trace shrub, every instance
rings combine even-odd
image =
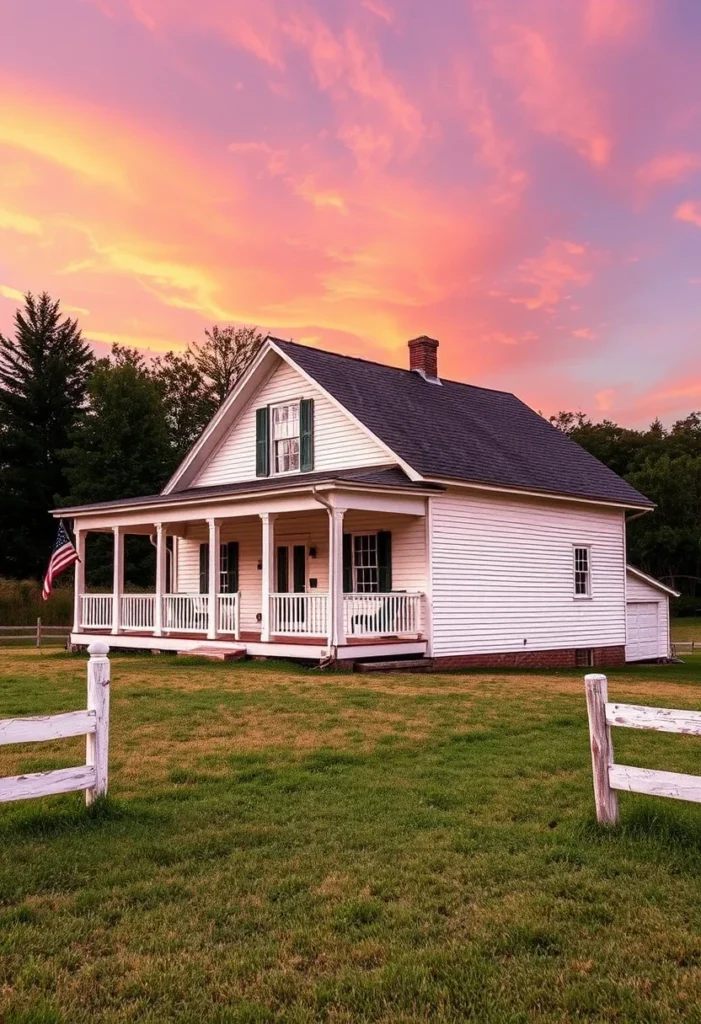
[[[0,624],[9,626],[34,625],[38,617],[42,618],[43,623],[50,625],[71,625],[73,618],[73,590],[71,584],[56,587],[48,601],[43,601],[41,597],[41,584],[35,580],[16,580],[0,578]]]

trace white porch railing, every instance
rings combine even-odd
[[[237,593],[226,593],[217,595],[218,615],[218,629],[220,633],[234,634],[235,638],[239,638],[240,632],[240,595]]]
[[[420,634],[423,594],[419,592],[407,592],[403,593],[358,593],[344,594],[343,602],[344,618],[344,629],[347,638],[355,636],[403,636]]]
[[[154,627],[155,595],[151,594],[140,594],[138,595],[123,595],[121,599],[120,611],[121,627],[126,630],[152,631]]]
[[[84,628],[98,628],[111,629],[113,616],[113,596],[109,594],[83,594],[80,598],[80,625]]]
[[[163,596],[163,630],[177,632],[192,632],[207,633],[209,621],[208,615],[209,603],[208,595],[198,594],[168,594]]]
[[[329,629],[328,604],[328,593],[278,593],[270,595],[270,632],[275,635],[286,635],[326,637]]]

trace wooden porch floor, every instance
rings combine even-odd
[[[416,638],[383,637],[348,637],[343,646],[401,645],[418,643]],[[274,644],[321,646],[328,646],[328,637],[273,635],[268,642]],[[220,642],[239,643],[261,643],[261,633],[243,630],[238,641],[230,634],[218,634],[216,640]],[[206,644],[208,640],[206,632],[182,632],[168,631],[162,637],[177,640],[198,640]],[[119,633],[119,637],[129,637],[150,638],[154,640],[154,647],[161,638],[148,631],[127,630]],[[81,632],[82,635],[110,635],[110,630],[85,627]]]

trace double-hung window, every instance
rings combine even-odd
[[[591,596],[591,555],[590,548],[585,546],[578,546],[574,548],[574,596],[582,598]]]
[[[272,448],[274,474],[280,474],[294,472],[300,470],[300,407],[299,402],[274,405],[271,410]]]
[[[356,593],[379,592],[378,538],[376,534],[362,534],[353,536],[353,577],[354,589]]]

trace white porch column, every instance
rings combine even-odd
[[[78,633],[82,632],[81,613],[81,599],[85,591],[85,562],[86,540],[87,532],[74,527],[75,546],[78,556],[78,561],[74,563],[74,615],[73,632]]]
[[[162,523],[156,523],[156,572],[154,618],[154,636],[161,636],[163,631],[163,596],[165,592],[166,572],[166,533]]]
[[[345,643],[345,636],[343,606],[343,526],[345,511],[344,507],[329,509],[329,644],[334,647]]]
[[[271,633],[270,595],[274,590],[273,576],[274,568],[274,529],[275,513],[260,513],[262,525],[262,605],[261,642],[269,642]]]
[[[209,529],[209,560],[208,583],[208,628],[207,635],[208,639],[216,639],[218,631],[218,608],[217,596],[219,592],[221,520],[212,518],[207,520]]]
[[[112,623],[112,634],[118,634],[121,630],[121,598],[124,587],[124,535],[122,527],[113,526],[114,543],[113,564],[113,600]]]

